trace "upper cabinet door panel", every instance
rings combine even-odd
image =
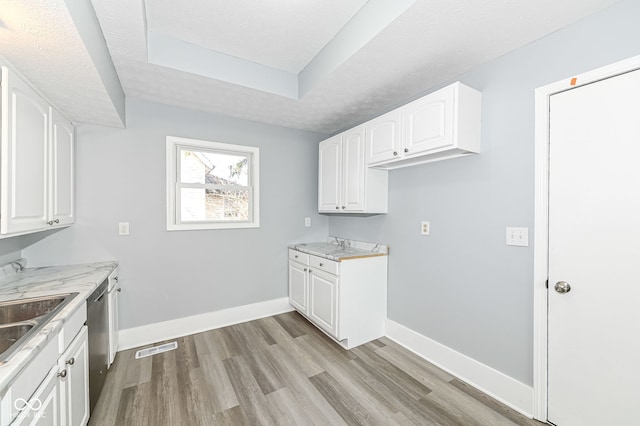
[[[320,212],[334,212],[341,208],[341,192],[342,178],[341,174],[342,166],[342,161],[341,136],[337,135],[319,144],[319,168],[318,204]]]
[[[21,232],[46,227],[47,181],[47,149],[49,134],[49,105],[40,98],[28,85],[13,74],[9,75],[3,67],[2,83],[3,87],[2,130],[2,179],[3,183],[2,200],[4,214],[1,219],[2,233]]]
[[[74,129],[71,123],[54,109],[51,109],[52,125],[51,165],[52,169],[50,216],[55,224],[69,224],[74,223]]]
[[[364,126],[359,126],[351,130],[342,134],[343,152],[343,195],[342,206],[349,211],[363,211],[365,208],[365,164],[363,160],[365,155]]]
[[[401,125],[402,113],[401,109],[397,109],[365,123],[365,137],[367,153],[367,164],[373,164],[392,159],[398,155],[401,147]]]
[[[453,123],[454,117],[455,87],[452,85],[409,104],[404,107],[405,117],[403,155],[408,156],[449,146],[454,143],[454,127]]]

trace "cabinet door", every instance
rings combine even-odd
[[[78,426],[87,424],[89,416],[89,392],[88,369],[88,350],[87,327],[84,325],[80,332],[59,360],[59,367],[60,371],[66,371],[66,375],[62,378],[61,383],[63,391],[63,408],[64,424],[68,426]]]
[[[337,332],[338,316],[338,286],[339,280],[337,276],[320,272],[316,269],[311,269],[309,276],[309,318],[331,335],[335,337],[339,337]]]
[[[454,139],[453,130],[455,85],[452,85],[411,103],[404,107],[404,118],[403,153],[406,157],[427,151],[442,148],[452,145]]]
[[[289,303],[300,312],[306,315],[308,314],[308,267],[293,261],[289,261]]]
[[[49,219],[53,221],[55,225],[72,224],[74,220],[74,126],[58,112],[52,108],[51,111],[52,131],[51,138],[51,157],[50,161],[51,167],[50,199],[49,208]]]
[[[364,126],[359,126],[351,130],[342,134],[343,172],[342,199],[342,208],[347,211],[364,211],[365,207],[365,155]]]
[[[47,150],[49,135],[49,106],[29,86],[13,73],[9,73],[6,67],[2,67],[2,141],[1,166],[2,182],[1,195],[2,213],[0,219],[0,229],[3,234],[36,230],[45,228],[47,212],[46,202],[48,194],[47,181]]]
[[[341,209],[341,191],[342,183],[341,168],[342,160],[341,137],[342,136],[338,135],[319,143],[319,165],[318,208],[319,212],[334,212]]]
[[[109,327],[109,358],[108,369],[114,360],[117,352],[119,340],[118,337],[119,330],[118,319],[118,300],[120,288],[116,282],[116,286],[108,293],[108,305]]]
[[[374,164],[395,158],[400,154],[401,142],[401,121],[402,117],[401,110],[397,109],[365,123],[365,136],[367,155],[367,164]]]
[[[61,391],[60,380],[58,376],[59,371],[56,365],[49,373],[29,401],[21,405],[16,401],[16,410],[21,408],[20,413],[12,425],[21,425],[56,426],[62,425],[61,410],[60,402],[61,398]]]

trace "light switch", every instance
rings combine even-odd
[[[129,235],[129,222],[119,222],[118,228],[120,237],[121,236],[124,236]]]
[[[506,245],[513,246],[524,246],[524,247],[528,246],[528,228],[524,227],[506,227]]]

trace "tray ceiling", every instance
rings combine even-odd
[[[275,0],[267,2],[254,0],[190,0],[182,3],[170,0],[91,0],[99,26],[125,95],[149,101],[327,134],[342,130],[408,101],[435,86],[617,2],[613,0],[487,0],[482,2],[466,0]],[[75,121],[118,126],[104,82],[105,78],[93,53],[78,37],[77,19],[69,19],[70,0],[4,0],[0,13],[0,51]],[[14,7],[26,3],[20,23],[15,24],[7,18],[5,3]]]

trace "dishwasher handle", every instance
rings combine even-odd
[[[88,304],[89,303],[95,303],[100,302],[106,293],[108,288],[108,282],[106,279],[87,299]]]

